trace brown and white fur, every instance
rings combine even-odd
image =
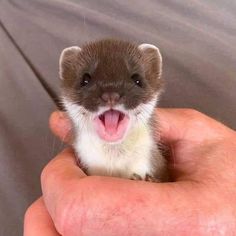
[[[116,40],[107,39],[86,44],[81,48],[76,46],[67,48],[62,51],[60,58],[60,77],[62,80],[62,102],[73,124],[74,138],[73,146],[86,173],[92,175],[114,176],[131,179],[138,179],[156,181],[166,181],[167,175],[166,161],[159,150],[155,138],[155,123],[154,110],[160,93],[162,89],[161,71],[162,69],[162,58],[158,48],[153,45],[147,44],[138,45],[127,42]],[[95,118],[109,109],[115,109],[129,117],[128,125],[124,135],[120,140],[113,142],[109,142],[98,136],[93,123]],[[118,94],[118,99],[108,100],[104,101],[103,97],[104,93],[109,94]]]

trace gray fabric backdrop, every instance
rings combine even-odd
[[[127,1],[85,0],[76,1],[56,0],[51,1],[41,0],[0,0],[0,152],[0,235],[8,236],[22,235],[23,214],[27,206],[40,195],[40,184],[39,179],[42,168],[62,146],[50,133],[48,129],[48,117],[51,111],[56,108],[52,99],[59,91],[58,68],[58,58],[61,51],[64,47],[81,44],[88,41],[106,37],[112,37],[141,42],[151,43],[157,45],[163,54],[164,64],[164,77],[166,81],[166,91],[161,100],[160,105],[167,107],[189,107],[197,109],[223,122],[231,127],[236,128],[236,33],[236,2],[232,0],[225,1],[217,0],[193,0],[189,1],[165,0],[131,0]]]

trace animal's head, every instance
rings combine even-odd
[[[138,45],[127,42],[115,40],[102,40],[87,44],[81,48],[76,46],[67,48],[62,51],[60,59],[60,77],[62,81],[63,94],[62,94],[64,105],[73,121],[81,130],[84,127],[89,127],[90,132],[94,131],[100,138],[108,142],[118,142],[124,138],[128,131],[137,125],[148,122],[155,106],[162,87],[161,73],[162,69],[162,59],[158,48],[149,44],[144,44]]]

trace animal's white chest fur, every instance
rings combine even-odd
[[[93,175],[105,175],[121,177],[126,178],[131,178],[133,174],[137,174],[144,179],[146,174],[150,174],[152,172],[151,157],[151,152],[153,148],[154,142],[151,134],[147,126],[141,125],[131,131],[127,136],[123,142],[116,144],[112,144],[106,143],[97,137],[94,133],[89,130],[81,130],[76,134],[76,138],[74,143],[74,147],[78,154],[81,162],[84,166],[88,168],[88,174]]]
[[[132,178],[134,173],[143,179],[148,175],[155,176],[156,170],[156,165],[153,163],[159,160],[160,169],[164,164],[162,156],[159,151],[153,137],[152,130],[149,126],[149,120],[154,109],[156,101],[156,97],[148,103],[139,105],[136,109],[129,111],[130,123],[127,133],[123,140],[119,143],[108,143],[100,138],[95,131],[93,123],[94,115],[86,110],[81,106],[72,103],[64,97],[63,102],[74,125],[75,137],[73,145],[84,168],[85,167],[89,175],[100,175],[115,176],[125,178]],[[116,108],[119,110],[124,109],[121,107]],[[138,115],[134,115],[138,112]]]

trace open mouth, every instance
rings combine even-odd
[[[125,114],[117,110],[115,110],[111,109],[111,110],[106,111],[100,115],[95,117],[94,121],[96,130],[100,138],[104,139],[106,141],[111,142],[115,142],[121,140],[124,136],[128,126],[129,117]]]

